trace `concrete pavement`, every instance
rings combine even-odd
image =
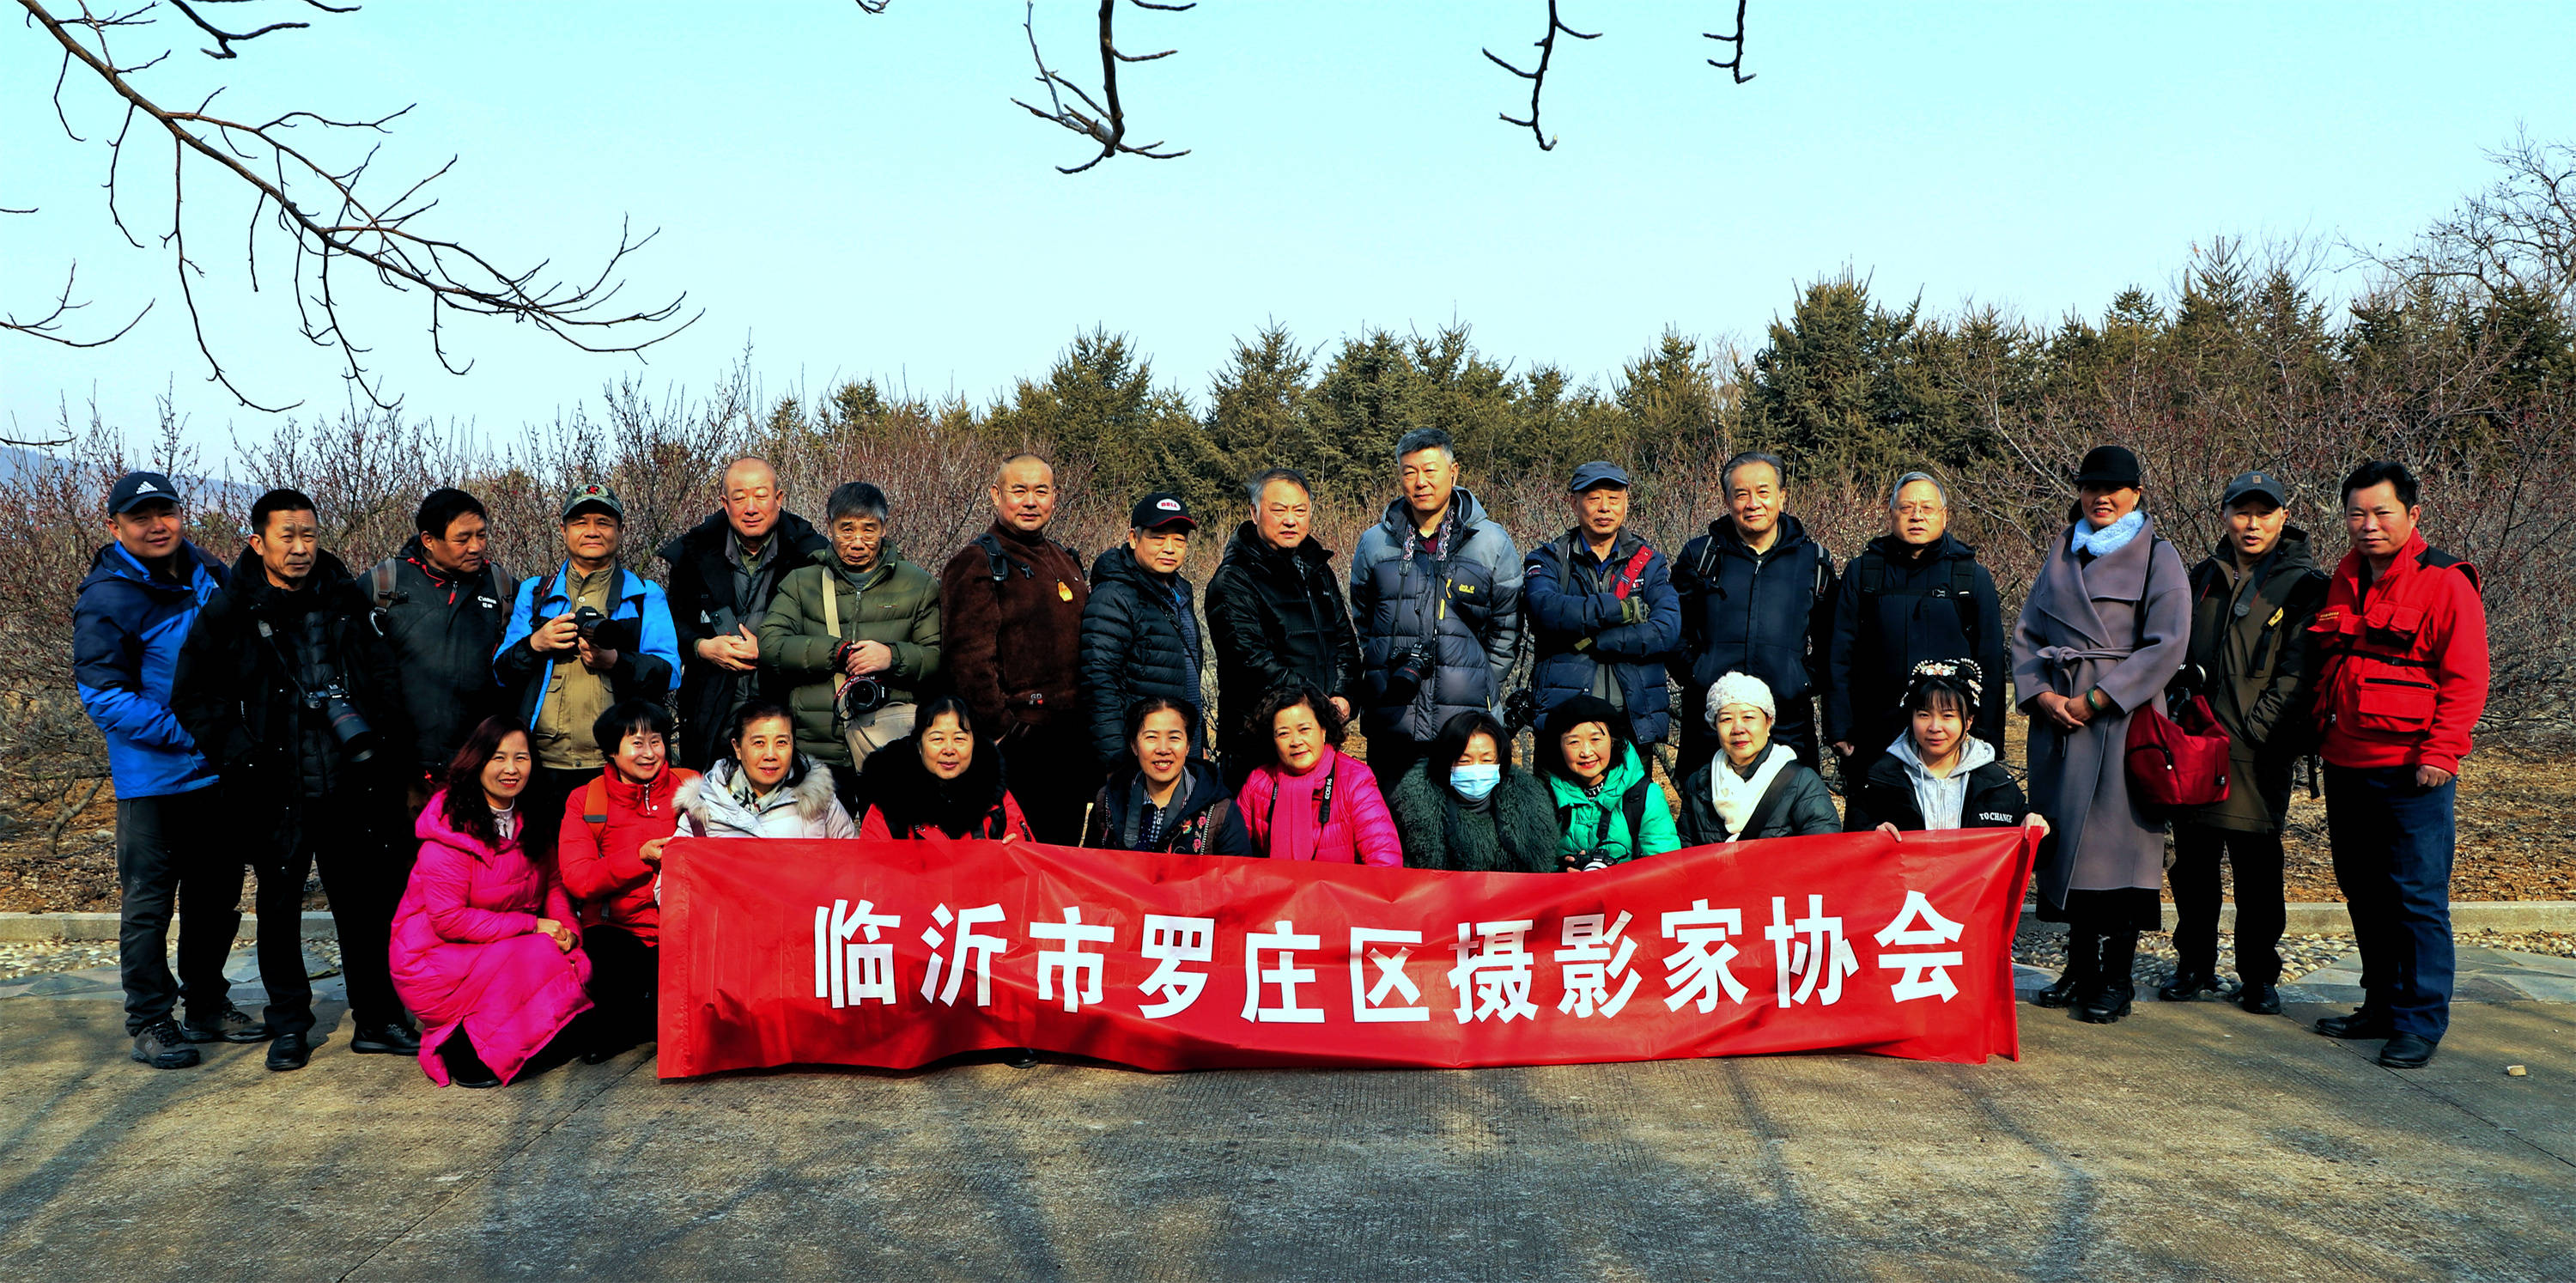
[[[2468,1003],[2430,1070],[2400,1074],[2284,1020],[2217,1004],[2157,1005],[2109,1029],[2023,1007],[2025,1060],[1970,1067],[1834,1056],[1453,1072],[1240,1072],[1152,1075],[1084,1065],[969,1065],[912,1074],[782,1073],[663,1085],[644,1051],[597,1068],[571,1064],[498,1092],[431,1089],[408,1059],[347,1055],[342,1029],[301,1074],[266,1073],[258,1046],[216,1049],[205,1068],[157,1073],[129,1062],[114,1002],[22,999],[0,1003],[0,1276],[24,1279],[438,1279],[503,1277],[1308,1278],[2566,1279],[2576,1270],[2576,1006],[2537,1002]]]

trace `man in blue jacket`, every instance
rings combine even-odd
[[[1351,613],[1360,637],[1365,685],[1362,718],[1371,770],[1383,781],[1399,782],[1450,718],[1463,711],[1496,709],[1518,653],[1521,625],[1521,556],[1510,536],[1461,482],[1453,443],[1445,430],[1426,428],[1407,432],[1397,443],[1399,495],[1361,536],[1351,564]]]
[[[520,802],[524,840],[533,853],[552,854],[568,797],[599,773],[605,760],[603,747],[593,742],[592,725],[610,706],[637,697],[669,706],[680,661],[675,627],[661,585],[621,568],[617,560],[623,529],[623,504],[605,483],[587,483],[569,491],[560,515],[568,557],[555,568],[520,584],[494,662],[495,675],[529,731],[537,769]]]
[[[1536,645],[1531,684],[1542,720],[1548,712],[1581,695],[1600,698],[1622,713],[1642,751],[1665,740],[1670,706],[1663,665],[1680,638],[1681,613],[1666,557],[1625,528],[1631,483],[1627,472],[1612,463],[1595,460],[1575,470],[1568,490],[1575,524],[1563,536],[1530,550],[1521,578],[1529,631]]]
[[[1785,465],[1776,455],[1755,451],[1735,455],[1721,473],[1727,512],[1683,547],[1673,576],[1682,616],[1680,647],[1671,658],[1671,671],[1683,687],[1685,712],[1677,776],[1685,779],[1717,755],[1720,745],[1702,710],[1709,688],[1731,671],[1759,678],[1773,694],[1777,709],[1771,740],[1787,746],[1811,769],[1822,769],[1813,707],[1833,636],[1836,580],[1834,563],[1825,549],[1807,535],[1798,519],[1786,513]]]
[[[223,818],[213,803],[216,775],[170,709],[171,687],[180,649],[200,609],[225,584],[225,567],[183,537],[179,495],[166,475],[132,471],[114,483],[106,504],[113,541],[98,550],[77,594],[73,659],[79,698],[106,739],[117,800],[117,854],[121,896],[120,964],[135,1061],[167,1070],[198,1064],[197,1041],[257,1042],[267,1033],[230,1003],[222,965],[240,925],[241,862],[222,849]],[[185,908],[175,980],[167,959],[174,906]],[[184,1026],[172,1016],[183,998],[188,1012]]]

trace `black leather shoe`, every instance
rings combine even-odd
[[[135,1037],[131,1059],[157,1069],[176,1069],[197,1065],[202,1057],[199,1051],[190,1045],[175,1021],[166,1017],[148,1026]]]
[[[2246,984],[2234,999],[2241,1008],[2251,1014],[2266,1015],[2280,1015],[2283,1009],[2276,986],[2269,984]]]
[[[2079,999],[2072,1014],[2075,1018],[2089,1023],[2106,1024],[2115,1023],[2131,1013],[2134,999],[2134,987],[2130,985],[2105,985],[2088,992]]]
[[[2417,1069],[2425,1067],[2434,1056],[2439,1042],[2417,1035],[2400,1033],[2390,1038],[2377,1058],[2379,1065],[2402,1069]]]
[[[2070,1006],[2075,1001],[2075,994],[2080,982],[2079,978],[2070,970],[2050,986],[2034,994],[2030,1000],[2035,1006],[2054,1009]]]
[[[492,1071],[487,1068],[478,1067],[461,1073],[451,1069],[451,1084],[458,1087],[472,1089],[490,1089],[502,1086],[502,1080]]]
[[[299,1032],[289,1032],[277,1036],[271,1040],[265,1062],[268,1069],[281,1072],[299,1070],[307,1066],[312,1050],[312,1045],[307,1035]]]
[[[181,1033],[189,1043],[225,1042],[243,1044],[265,1041],[271,1036],[267,1026],[228,1003],[220,1012],[209,1016],[190,1015],[178,1025]]]
[[[357,1029],[348,1047],[353,1054],[388,1054],[417,1055],[421,1046],[418,1036],[405,1026],[396,1024]]]
[[[2378,1013],[2363,1009],[2344,1016],[2321,1018],[2313,1027],[2315,1032],[2327,1037],[2346,1040],[2388,1039],[2393,1033],[2387,1018]]]
[[[1010,1067],[1017,1069],[1026,1069],[1036,1066],[1039,1062],[1037,1054],[1033,1049],[1023,1047],[1011,1049],[1006,1062]]]
[[[2158,1000],[2169,1002],[2197,1001],[2202,994],[2214,994],[2220,991],[2219,983],[2211,973],[2198,970],[2178,970],[2168,983],[2157,989]]]

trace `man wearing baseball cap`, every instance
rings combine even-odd
[[[1093,750],[1099,766],[1110,767],[1127,756],[1125,721],[1129,708],[1138,698],[1163,697],[1184,702],[1194,711],[1200,706],[1203,646],[1190,583],[1179,572],[1198,524],[1180,495],[1161,491],[1141,498],[1133,507],[1127,543],[1102,553],[1092,565],[1092,590],[1081,615],[1080,664]],[[1192,716],[1192,756],[1206,756],[1204,729]]]
[[[218,853],[226,823],[214,801],[215,773],[170,709],[171,688],[181,647],[200,610],[224,585],[227,568],[183,537],[180,494],[163,473],[137,471],[115,481],[105,504],[111,542],[98,549],[78,591],[74,622],[74,677],[83,708],[105,736],[117,802],[116,842],[120,891],[120,963],[134,1060],[162,1070],[196,1065],[201,1057],[193,1042],[261,1042],[267,1032],[230,1003],[222,967],[239,927],[242,864]],[[184,909],[175,980],[168,959],[168,941],[175,907]],[[173,1019],[184,1000],[187,1019]]]
[[[2192,612],[2188,654],[2176,684],[2204,698],[2229,735],[2231,787],[2225,800],[2173,815],[2175,860],[2168,871],[2178,914],[2172,938],[2179,958],[2175,976],[2157,995],[2165,1001],[2188,1001],[2219,990],[2217,952],[2221,860],[2232,863],[2236,913],[2234,936],[2239,1005],[2256,1014],[2277,1014],[2281,1008],[2276,986],[2282,964],[2276,950],[2285,922],[2282,845],[2293,765],[2311,740],[2308,677],[2311,646],[2305,630],[2324,598],[2328,580],[2314,562],[2307,533],[2287,524],[2287,494],[2275,474],[2255,470],[2235,477],[2222,492],[2223,533],[2218,548],[2190,573]]]
[[[1621,711],[1640,750],[1652,757],[1668,732],[1669,703],[1664,662],[1680,641],[1680,605],[1666,557],[1626,529],[1630,476],[1616,464],[1596,460],[1574,470],[1567,497],[1574,524],[1562,536],[1531,549],[1524,563],[1522,591],[1535,648],[1530,683],[1541,716],[1578,696],[1593,695]]]
[[[603,747],[593,742],[592,725],[611,705],[636,697],[668,706],[679,661],[676,631],[661,586],[618,565],[624,511],[616,493],[603,482],[572,486],[560,510],[567,557],[555,570],[521,583],[494,662],[496,678],[516,701],[517,715],[528,727],[537,769],[520,804],[531,848],[551,853],[567,798],[602,769]]]

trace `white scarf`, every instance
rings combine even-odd
[[[2145,524],[2144,509],[2133,509],[2130,513],[2107,526],[2095,529],[2089,519],[2079,520],[2073,529],[2070,540],[2070,551],[2077,553],[2089,552],[2097,558],[2110,555],[2123,547],[2138,534]]]
[[[1729,831],[1728,844],[1743,838],[1746,822],[1781,770],[1796,759],[1795,753],[1783,745],[1775,743],[1769,746],[1751,778],[1742,778],[1723,753],[1711,764],[1712,802],[1721,821]]]

